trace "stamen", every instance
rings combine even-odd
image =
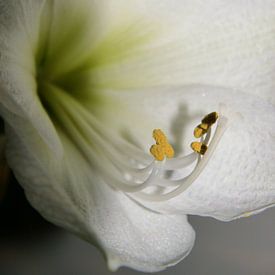
[[[209,145],[207,152],[203,156],[200,154],[194,154],[198,156],[194,159],[192,159],[193,154],[186,156],[191,160],[198,160],[192,172],[187,176],[181,179],[174,180],[170,177],[171,178],[160,178],[156,184],[158,186],[164,188],[164,193],[158,193],[154,192],[152,193],[144,192],[144,191],[136,193],[134,199],[139,199],[158,202],[159,201],[163,201],[171,199],[174,197],[179,195],[187,189],[198,177],[204,169],[211,157],[214,151],[227,127],[227,118],[221,116],[221,117],[215,130],[214,136],[211,140],[211,126],[213,125],[213,121],[217,118],[217,113],[212,120],[211,118],[208,122],[210,126],[208,129],[206,136],[201,138],[200,145],[203,144],[207,146],[209,142]],[[181,161],[186,157],[182,157],[171,160],[176,163],[178,159]],[[163,172],[167,171],[167,165],[164,166]],[[168,188],[165,194],[165,185]],[[168,170],[175,168],[170,166]],[[176,187],[171,190],[172,186]],[[213,118],[213,115],[209,116]]]
[[[200,138],[205,134],[210,131],[211,131],[211,126],[216,123],[216,122],[218,118],[218,113],[216,112],[212,112],[204,117],[201,122],[203,122],[201,124],[197,126],[194,130],[194,135],[196,138]],[[204,142],[193,142],[191,143],[191,147],[193,150],[194,151],[202,155],[204,155],[208,149],[207,144],[209,140],[207,137],[207,141],[203,143]]]
[[[202,123],[198,125],[194,130],[194,135],[196,138],[200,138],[201,137],[206,133],[207,133],[208,128],[209,130],[209,125],[205,123]]]
[[[209,124],[207,125],[211,126],[216,123],[216,122],[218,118],[219,117],[217,112],[213,112],[209,114],[204,117],[201,122],[204,124]]]
[[[192,142],[191,144],[191,148],[196,152],[202,155],[204,155],[206,152],[208,148],[207,145],[201,142]]]
[[[155,139],[156,143],[156,144],[151,146],[150,150],[151,154],[155,157],[155,159],[159,161],[163,161],[165,157],[170,158],[172,158],[174,155],[174,151],[173,147],[169,143],[164,133],[159,129],[155,129],[153,132],[153,138]]]
[[[136,196],[132,198],[134,199],[136,198],[148,201],[155,202],[165,201],[173,198],[179,195],[192,185],[192,184],[199,176],[206,166],[208,162],[213,154],[219,142],[227,127],[227,117],[221,117],[218,124],[216,128],[215,134],[210,143],[207,151],[202,158],[199,153],[197,159],[197,163],[193,171],[187,176],[182,179],[178,180],[169,180],[177,186],[177,187],[170,191],[166,193],[160,194],[140,192],[134,195]],[[162,186],[165,180],[162,179],[161,184]],[[201,141],[204,142],[205,140]]]
[[[215,124],[218,118],[218,114],[217,112],[213,112],[207,115],[201,120],[201,124],[198,125],[194,130],[194,136],[197,138],[199,138],[203,136],[209,129],[213,124]]]
[[[219,120],[213,137],[211,138],[212,125],[218,120],[218,114],[214,112],[204,117],[200,125],[196,127],[202,132],[194,136],[200,137],[200,141],[194,142],[190,145],[195,152],[174,158],[174,150],[164,133],[159,129],[153,130],[153,137],[157,143],[151,147],[150,151],[154,159],[139,148],[130,143],[114,132],[110,132],[110,129],[103,127],[96,117],[71,96],[54,85],[48,88],[49,93],[47,99],[47,101],[60,125],[63,129],[82,155],[88,162],[90,166],[102,179],[110,187],[128,194],[134,200],[139,199],[151,201],[165,201],[177,196],[186,190],[198,177],[206,166],[214,151],[226,128],[227,120],[225,117],[221,116]],[[181,178],[176,178],[173,172],[179,169],[184,169],[187,168],[185,175]],[[189,173],[191,167],[193,170]]]

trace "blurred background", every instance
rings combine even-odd
[[[23,191],[13,177],[10,182],[1,192],[5,194],[0,203],[0,275],[57,275],[64,274],[68,275],[111,274],[107,269],[102,256],[93,246],[62,230],[46,222],[35,210],[30,207],[25,198]],[[190,255],[179,264],[162,272],[156,273],[162,275],[168,274],[195,275],[275,275],[275,207],[256,216],[239,220],[229,223],[224,223],[208,218],[190,216],[189,220],[196,232],[197,236],[195,246]],[[140,273],[127,268],[121,268],[115,275],[134,275]]]

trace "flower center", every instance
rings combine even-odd
[[[147,87],[147,82],[151,84],[151,67],[147,65],[148,57],[154,56],[147,49],[157,34],[138,18],[132,17],[133,21],[120,20],[112,22],[101,22],[104,18],[99,17],[95,9],[91,14],[78,3],[73,4],[77,7],[66,11],[66,7],[60,7],[57,1],[46,1],[43,11],[35,58],[36,66],[36,74],[37,92],[44,108],[58,130],[69,132],[61,116],[61,110],[57,111],[57,107],[64,108],[64,101],[74,101],[87,113],[99,118],[108,120],[110,105],[112,109],[120,108],[121,102],[114,101],[114,97],[110,98],[105,91],[114,91],[121,92],[126,89],[143,87]],[[70,116],[74,116],[76,112],[72,112]],[[63,102],[57,106],[58,101]],[[147,72],[144,68],[146,64]]]

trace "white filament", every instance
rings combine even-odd
[[[156,195],[147,193],[137,193],[137,197],[145,200],[156,201],[163,201],[171,199],[177,196],[186,190],[199,176],[209,161],[217,146],[222,136],[226,129],[227,123],[227,118],[221,117],[219,120],[214,136],[212,139],[207,151],[203,157],[198,155],[197,163],[193,171],[186,177],[182,179],[178,180],[170,180],[178,187],[173,190],[169,192],[160,195]]]

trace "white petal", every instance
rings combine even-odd
[[[177,6],[178,12],[182,16],[176,16],[178,22],[177,33],[178,40],[181,40],[181,51],[177,48],[171,49],[167,59],[164,54],[163,60],[169,68],[172,60],[171,70],[164,77],[163,82],[168,81],[172,78],[178,84],[191,84],[196,83],[234,88],[239,89],[244,89],[249,93],[256,94],[275,103],[275,95],[274,91],[275,85],[274,75],[275,65],[275,55],[274,51],[275,43],[275,31],[274,27],[275,19],[275,5],[274,1],[257,2],[258,1],[234,1],[219,0],[210,2],[204,1],[177,1],[185,3]]]
[[[36,142],[39,137],[31,136],[26,140],[20,140],[12,129],[8,128],[7,134],[9,143],[7,151],[9,162],[13,166],[17,178],[24,188],[27,196],[32,205],[48,220],[77,234],[84,239],[97,245],[103,252],[107,258],[109,269],[114,270],[121,266],[128,266],[143,271],[151,272],[161,270],[175,264],[188,255],[193,245],[195,236],[194,231],[188,223],[185,215],[161,215],[150,211],[137,204],[120,192],[112,190],[93,169],[82,156],[79,150],[64,136],[60,133],[66,154],[61,162],[50,158],[48,164],[38,162],[43,156],[41,151],[30,151],[25,147],[25,142]]]
[[[144,205],[160,212],[195,214],[214,217],[223,220],[230,220],[241,216],[258,212],[275,204],[275,179],[274,175],[275,167],[275,132],[274,128],[275,116],[275,109],[273,105],[253,95],[225,90],[221,88],[197,86],[181,87],[183,88],[149,91],[128,95],[130,100],[127,100],[126,95],[121,96],[121,101],[125,100],[132,111],[138,108],[152,120],[156,122],[155,128],[161,128],[168,133],[168,137],[174,142],[176,148],[186,154],[191,152],[190,145],[195,139],[193,135],[193,129],[199,124],[202,117],[212,111],[219,111],[219,104],[223,102],[234,113],[240,113],[242,117],[234,120],[229,113],[228,119],[232,122],[226,131],[208,165],[196,181],[183,193],[177,197],[164,202],[157,202],[153,203],[142,201]],[[147,146],[148,151],[150,147],[150,133],[148,133]],[[139,135],[144,137],[144,132]]]
[[[160,1],[155,0],[147,1],[132,1],[127,5],[126,1],[110,1],[111,8],[108,12],[127,10],[130,14],[133,10],[152,25],[157,24],[162,34],[147,47],[149,53],[146,64],[143,59],[134,66],[120,67],[119,72],[123,72],[122,76],[117,74],[119,78],[124,76],[131,80],[138,72],[142,72],[150,77],[150,84],[161,85],[189,85],[195,83],[207,85],[223,86],[238,89],[244,89],[249,93],[256,94],[275,103],[275,95],[274,91],[275,85],[274,75],[275,65],[275,31],[274,27],[275,21],[275,3],[271,0],[262,2],[252,1],[238,1],[216,0],[210,2],[197,0],[193,1]]]

